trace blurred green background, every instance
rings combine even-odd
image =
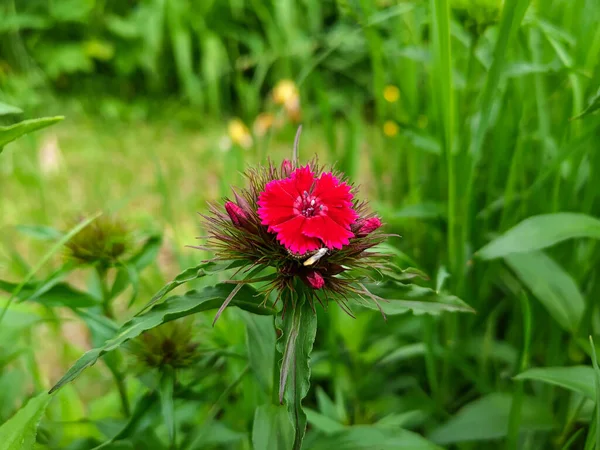
[[[530,216],[568,211],[600,217],[600,118],[594,112],[600,106],[600,4],[595,0],[337,0],[3,0],[0,4],[0,119],[4,125],[29,117],[66,115],[64,122],[8,145],[0,157],[0,280],[20,280],[52,244],[47,227],[67,230],[77,217],[99,211],[114,213],[127,223],[137,238],[158,233],[165,235],[158,257],[140,276],[140,305],[171,276],[209,256],[185,247],[201,234],[197,212],[245,181],[240,172],[248,165],[289,156],[297,125],[303,124],[299,155],[334,163],[357,183],[391,232],[403,236],[392,240],[399,264],[417,266],[430,275],[429,287],[459,296],[478,312],[472,316],[395,316],[385,326],[375,313],[363,312],[352,320],[332,306],[320,319],[311,392],[308,448],[426,448],[398,441],[377,447],[374,430],[412,430],[447,448],[593,449],[598,429],[588,335],[600,342],[600,250],[591,230],[544,250],[485,261],[474,252]],[[72,324],[74,318],[23,305],[24,318],[0,329],[21,353],[0,360],[0,422],[8,418],[32,392],[51,386],[89,343],[87,331]],[[111,433],[94,422],[120,416],[116,392],[104,397],[111,383],[105,369],[97,369],[55,401],[45,433],[48,448],[76,448],[77,440]],[[222,362],[223,377],[207,378],[206,385],[218,392],[204,394],[196,421],[220,439],[202,436],[180,448],[251,448],[250,428],[258,399],[244,393],[254,388],[251,379],[233,386],[234,396],[219,400],[218,394],[241,370]],[[231,311],[216,328],[198,327],[203,338],[245,355],[244,322]],[[582,371],[539,376],[532,383],[511,378],[530,367],[569,367],[584,364]],[[127,297],[116,308],[121,322],[130,316]],[[215,401],[220,401],[218,427],[209,419]],[[536,233],[514,245],[535,246]],[[49,274],[60,261],[58,255],[41,271]],[[347,447],[330,437],[346,431]],[[86,286],[86,274],[73,275],[73,283]]]

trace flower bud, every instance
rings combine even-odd
[[[310,271],[306,276],[306,281],[309,287],[313,288],[314,289],[321,289],[325,285],[325,281],[321,274],[319,272],[315,271]]]
[[[365,219],[360,219],[357,223],[355,227],[355,234],[358,236],[366,236],[376,230],[382,226],[381,220],[377,217],[372,217]]]
[[[281,173],[282,177],[289,177],[290,175],[293,171],[293,167],[292,162],[288,159],[284,159],[281,165]]]
[[[233,189],[235,200],[237,204],[248,217],[252,213],[252,209],[249,204],[245,197],[241,195],[234,189]]]
[[[225,203],[225,208],[233,224],[238,227],[244,228],[248,221],[248,216],[243,209],[239,207],[236,203],[229,201]]]

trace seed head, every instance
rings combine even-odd
[[[105,216],[101,216],[81,230],[66,243],[69,257],[74,259],[83,264],[99,264],[106,267],[112,266],[120,260],[127,252],[130,246],[130,234],[127,228],[123,222],[113,217]]]
[[[200,353],[196,340],[194,324],[194,319],[189,317],[167,323],[146,332],[134,340],[129,347],[132,353],[143,367],[160,369],[168,366],[175,369],[188,368],[198,361]]]

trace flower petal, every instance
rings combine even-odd
[[[294,192],[297,195],[302,195],[305,191],[308,192],[312,189],[313,185],[315,182],[315,177],[308,164],[297,169],[292,173],[290,177],[294,184],[295,189]]]
[[[307,236],[301,232],[307,220],[304,216],[297,216],[292,219],[278,225],[271,226],[272,230],[277,231],[277,238],[281,244],[294,253],[299,254],[303,254],[309,251],[318,249],[322,246],[319,240],[315,238]]]
[[[329,217],[325,215],[321,215],[306,220],[302,228],[302,232],[305,236],[313,238],[318,238],[330,249],[341,249],[345,245],[349,244],[349,239],[355,235],[352,232],[335,222]]]
[[[316,180],[314,189],[312,195],[321,199],[321,201],[329,206],[343,206],[352,207],[353,194],[351,192],[351,186],[346,183],[339,181],[332,173],[328,172],[322,174],[318,180]]]

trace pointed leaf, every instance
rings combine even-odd
[[[5,450],[28,450],[33,449],[36,439],[38,425],[52,396],[44,392],[33,398],[12,417],[0,427],[0,449]]]
[[[558,386],[583,394],[594,401],[595,397],[595,376],[594,369],[589,366],[573,366],[571,367],[555,367],[533,368],[521,373],[514,377],[516,380],[526,380],[539,381]]]
[[[252,434],[252,442],[254,450],[288,450],[293,446],[294,432],[287,410],[284,406],[270,405],[262,405],[257,408],[255,413]]]
[[[307,420],[301,402],[308,392],[310,384],[310,367],[309,360],[316,334],[317,324],[317,316],[301,292],[299,297],[293,306],[290,304],[283,320],[279,319],[279,326],[283,331],[282,336],[277,343],[277,348],[283,356],[281,360],[279,398],[281,403],[284,398],[294,426],[295,432],[293,450],[300,450],[304,436]]]
[[[0,103],[0,116],[12,114],[19,114],[23,112],[20,108],[1,102]]]
[[[21,233],[25,235],[39,240],[48,241],[52,241],[57,240],[63,237],[64,233],[54,228],[49,226],[37,225],[17,225],[15,228]]]
[[[545,248],[568,239],[579,238],[587,238],[600,239],[600,220],[584,214],[576,213],[562,212],[558,213],[540,215],[527,218],[509,230],[480,249],[475,255],[480,258],[486,260],[502,257],[515,253],[525,253]]]
[[[141,249],[133,256],[129,259],[128,263],[133,265],[139,272],[145,268],[155,260],[162,244],[162,235],[155,235],[148,238]]]
[[[246,345],[249,363],[251,368],[263,389],[268,394],[272,392],[273,386],[273,366],[275,362],[274,352],[276,336],[272,317],[262,317],[254,314],[244,313],[242,316],[246,325]]]
[[[398,428],[390,429],[385,427],[364,425],[360,425],[351,427],[345,430],[325,436],[320,436],[312,441],[310,446],[310,450],[371,450],[375,449],[380,450],[442,450],[442,448],[415,433]]]
[[[13,125],[4,127],[0,127],[0,154],[2,151],[4,146],[25,134],[29,133],[36,130],[47,127],[64,119],[61,115],[56,117],[50,117],[26,120]]]
[[[428,437],[433,441],[440,444],[447,444],[460,442],[489,440],[503,438],[507,434],[510,411],[513,399],[511,393],[494,393],[478,399],[468,404],[461,409],[445,424],[433,431]],[[553,429],[553,419],[546,404],[534,398],[525,396],[522,400],[520,431],[536,431]]]
[[[165,323],[185,316],[212,309],[220,308],[224,299],[230,294],[235,285],[230,284],[219,284],[213,287],[207,287],[200,291],[191,291],[183,295],[170,297],[160,304],[156,305],[146,313],[136,316],[122,326],[117,335],[108,341],[101,347],[93,349],[84,354],[69,370],[65,376],[51,389],[52,393],[68,382],[72,381],[85,369],[96,363],[99,357],[119,347],[124,343],[138,336],[142,333]],[[276,313],[272,308],[259,306],[259,297],[256,290],[245,284],[230,305],[258,314],[268,315]]]
[[[160,301],[165,295],[177,287],[194,280],[202,277],[235,267],[237,267],[236,263],[216,263],[210,262],[208,263],[203,263],[194,267],[188,268],[176,276],[173,281],[170,282],[158,291],[144,307],[137,314],[141,314],[156,303]]]
[[[585,301],[575,282],[571,276],[551,258],[541,251],[522,254],[513,254],[505,258],[506,262],[521,280],[561,326],[568,331],[575,332],[582,317],[585,307]]]
[[[21,301],[34,301],[49,307],[57,307],[82,308],[90,307],[98,305],[98,300],[86,293],[78,290],[66,283],[53,281],[51,287],[45,286],[43,281],[40,285],[28,284],[21,289],[17,298]],[[13,292],[18,286],[18,284],[0,280],[0,289],[9,292]]]
[[[325,434],[332,434],[342,430],[346,427],[337,421],[323,414],[317,412],[309,408],[305,408],[305,412],[307,417],[307,421],[317,430]]]
[[[379,305],[385,314],[393,315],[406,313],[410,311],[416,314],[438,314],[442,312],[475,312],[471,307],[455,296],[435,291],[429,288],[410,284],[389,281],[381,284],[366,284],[365,286],[369,292],[378,298]],[[366,299],[359,304],[375,311],[379,309],[376,303],[366,295],[362,296]]]
[[[579,114],[571,119],[572,120],[581,118],[599,110],[600,108],[600,88],[599,88],[595,95],[590,99],[587,108]]]

